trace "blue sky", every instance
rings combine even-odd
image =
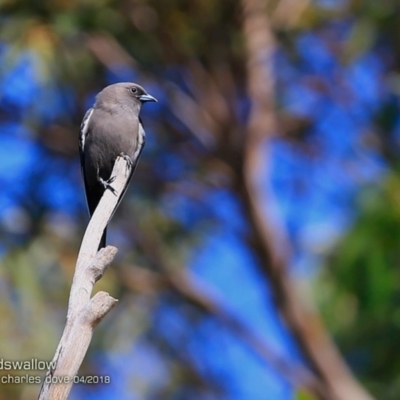
[[[316,155],[311,157],[292,142],[277,138],[271,144],[270,176],[265,176],[266,185],[270,182],[276,201],[274,211],[286,229],[294,249],[292,264],[294,273],[311,276],[318,268],[322,248],[327,248],[350,225],[354,215],[354,200],[360,187],[380,179],[385,173],[385,165],[378,153],[364,144],[363,139],[372,121],[374,113],[385,94],[378,85],[385,68],[374,54],[366,54],[346,66],[342,66],[321,37],[308,33],[301,36],[296,44],[301,57],[299,65],[293,66],[283,53],[277,56],[278,85],[283,108],[294,115],[311,118],[315,121],[306,140],[311,148],[317,149]],[[69,162],[47,152],[37,141],[34,133],[25,122],[25,116],[33,112],[45,124],[58,119],[70,111],[75,100],[73,91],[42,80],[38,73],[36,57],[31,54],[23,54],[12,70],[2,72],[0,76],[1,110],[2,114],[0,134],[0,183],[5,190],[0,191],[0,222],[4,231],[9,230],[11,217],[24,212],[22,201],[25,187],[32,183],[31,179],[45,167],[48,172],[43,180],[37,183],[37,194],[47,208],[75,217],[85,207],[81,185],[76,188],[76,171],[71,170]],[[256,272],[256,262],[240,238],[246,228],[235,200],[227,190],[214,190],[209,193],[207,205],[218,218],[220,224],[209,229],[203,242],[195,247],[190,257],[190,267],[194,277],[198,276],[217,293],[221,301],[281,355],[290,359],[301,360],[297,349],[277,314],[268,288]],[[293,389],[273,369],[257,360],[254,355],[227,332],[210,322],[204,329],[211,336],[202,342],[203,333],[193,335],[193,354],[217,372],[221,370],[231,389],[229,400],[263,400],[267,399],[288,400],[293,398]],[[112,353],[98,356],[104,366],[104,373],[115,373],[119,382],[101,389],[102,398],[133,399],[129,381],[133,374],[145,374],[144,379],[162,382],[166,379],[166,367],[153,350],[144,343],[126,354]],[[191,223],[197,211],[193,204],[182,198],[175,197],[166,209],[184,224]],[[178,176],[184,166],[167,154],[165,159],[169,176]],[[326,91],[320,92],[306,82],[309,76],[317,76],[325,83]],[[168,99],[158,87],[148,90],[158,98],[162,106]],[[120,80],[134,79],[138,74],[122,67]],[[165,315],[165,325],[178,317],[171,311]],[[84,399],[99,398],[99,393],[93,394],[85,390]],[[342,96],[344,88],[347,94],[346,107],[338,96]],[[126,364],[132,366],[126,375],[119,373]],[[109,81],[119,80],[115,74],[110,72]],[[159,112],[148,110],[150,118]],[[149,149],[157,144],[150,139]],[[3,48],[0,57],[4,56],[7,49]]]

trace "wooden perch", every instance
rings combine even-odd
[[[118,195],[114,195],[111,191],[106,190],[87,228],[82,242],[77,261],[71,289],[65,328],[54,357],[52,367],[47,373],[38,398],[40,400],[62,400],[67,399],[75,378],[86,353],[92,337],[93,330],[109,311],[116,305],[118,301],[105,292],[98,292],[91,298],[91,294],[95,283],[101,278],[117,252],[115,247],[109,246],[97,252],[102,234],[110,219],[117,205],[120,195],[127,183],[129,176],[129,166],[123,158],[118,157],[115,163],[112,175],[115,179],[112,184]]]

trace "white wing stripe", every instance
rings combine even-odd
[[[138,141],[136,150],[134,154],[134,162],[136,162],[144,145],[145,141],[145,132],[142,124],[139,121],[139,128],[138,137]]]
[[[80,147],[83,152],[84,148],[85,140],[88,129],[90,118],[94,110],[93,111],[93,108],[89,109],[85,115],[80,127]]]

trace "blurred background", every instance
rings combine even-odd
[[[31,0],[2,0],[0,6],[0,358],[6,360],[51,360],[64,327],[70,285],[80,244],[88,219],[78,155],[79,124],[103,86],[122,81],[140,82],[160,103],[143,106],[142,115],[148,140],[129,191],[110,224],[109,243],[119,248],[117,257],[95,290],[106,290],[120,302],[98,326],[80,374],[110,376],[111,384],[75,385],[70,399],[223,400],[312,400],[400,399],[400,307],[399,267],[400,207],[400,120],[398,110],[400,87],[400,7],[396,0],[163,0]],[[40,384],[0,384],[0,399],[37,399]],[[0,375],[27,375],[26,371],[1,371]],[[44,376],[44,371],[28,371],[29,375]]]

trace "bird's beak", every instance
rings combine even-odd
[[[157,99],[152,96],[148,94],[144,94],[139,97],[139,99],[142,103],[149,102],[157,102]]]

